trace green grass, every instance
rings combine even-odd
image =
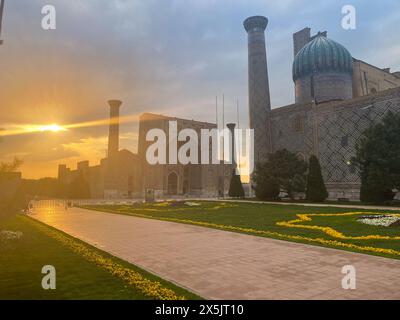
[[[289,221],[297,218],[295,214],[308,213],[331,213],[335,214],[349,212],[384,212],[375,210],[364,210],[352,208],[316,207],[310,207],[291,205],[244,203],[236,203],[226,202],[228,206],[221,206],[221,202],[202,202],[200,207],[174,207],[170,206],[164,207],[158,205],[144,204],[136,207],[128,206],[90,206],[86,208],[97,210],[130,215],[138,215],[156,219],[176,219],[183,223],[192,223],[187,221],[212,223],[219,225],[218,229],[224,229],[224,226],[229,226],[280,233],[284,235],[305,237],[339,241],[343,243],[366,247],[368,246],[377,248],[390,249],[400,251],[400,240],[345,240],[334,238],[318,230],[312,230],[279,226],[275,223],[282,221]],[[349,236],[375,235],[400,236],[400,227],[383,227],[366,225],[356,221],[358,216],[339,216],[321,217],[317,216],[310,222],[303,222],[303,224],[331,227]],[[297,239],[293,241],[336,248],[351,251],[371,254],[400,259],[400,256],[393,254],[368,252],[352,248],[345,248],[336,246],[319,244],[309,241]],[[400,213],[393,211],[388,211],[388,213]],[[276,238],[283,238],[270,236]]]
[[[9,240],[0,242],[0,299],[117,299],[144,300],[149,298],[143,295],[141,291],[97,265],[87,260],[57,240],[48,236],[42,231],[43,227],[50,228],[21,215],[14,215],[0,221],[0,230],[22,231],[24,235],[18,240]],[[147,279],[160,282],[163,286],[172,290],[177,294],[188,299],[199,299],[199,297],[169,282],[159,278],[137,267],[93,247],[85,244],[88,249],[100,254],[104,257],[110,258],[116,263],[139,273]],[[44,265],[52,265],[56,268],[57,290],[44,290],[41,286],[42,277],[41,270]],[[81,242],[75,238],[74,241]]]

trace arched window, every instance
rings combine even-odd
[[[293,121],[293,130],[298,133],[303,132],[304,128],[304,120],[302,116],[297,114]]]

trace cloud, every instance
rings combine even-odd
[[[215,121],[215,95],[219,97],[220,111],[223,92],[226,100],[226,121],[234,121],[236,117],[236,99],[240,102],[241,125],[247,124],[247,42],[242,23],[246,17],[256,14],[268,15],[267,44],[272,105],[276,107],[292,103],[294,99],[293,83],[291,78],[292,50],[292,33],[306,26],[312,27],[313,31],[328,30],[333,39],[343,43],[358,58],[385,66],[400,68],[397,27],[399,1],[387,0],[384,5],[355,0],[360,25],[354,33],[341,29],[341,3],[334,1],[311,2],[303,0],[266,1],[262,0],[93,0],[53,0],[57,13],[57,30],[44,32],[40,26],[42,6],[49,3],[45,0],[15,0],[7,2],[4,23],[4,44],[0,49],[2,109],[10,111],[0,113],[0,124],[55,123],[66,124],[108,118],[107,100],[113,98],[124,100],[120,114],[128,115],[152,112],[205,121]],[[63,135],[39,135],[9,138],[0,143],[0,159],[21,153],[30,162],[37,164],[35,168],[26,166],[26,175],[38,176],[43,169],[43,174],[56,174],[56,169],[46,170],[45,160],[52,167],[61,160],[91,159],[96,162],[105,155],[107,127],[99,127],[75,129]],[[137,149],[137,123],[121,126],[122,134],[128,134],[129,138],[122,137],[121,146],[133,151]]]
[[[62,144],[62,148],[66,151],[72,152],[73,156],[69,157],[68,160],[69,162],[79,160],[79,159],[83,160],[87,160],[96,161],[96,163],[101,159],[106,157],[106,153],[108,140],[108,136],[104,136],[100,137],[92,137],[80,139],[78,142],[73,142]]]

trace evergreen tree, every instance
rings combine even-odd
[[[236,175],[236,171],[237,170],[233,169],[232,175],[230,183],[229,193],[229,197],[236,198],[243,198],[246,196],[245,195],[242,183],[239,175]]]
[[[380,204],[393,200],[395,193],[392,191],[400,188],[400,114],[395,114],[388,112],[380,123],[375,124],[365,131],[363,136],[357,145],[357,152],[356,156],[353,160],[360,172],[362,185],[360,197],[362,201]]]
[[[381,169],[375,166],[370,165],[361,175],[361,179],[360,200],[364,202],[378,204],[382,204],[388,201],[393,200],[395,194],[389,187],[391,181],[387,181],[388,173],[383,174]]]
[[[318,158],[314,155],[312,155],[309,160],[309,169],[307,179],[306,195],[306,199],[313,202],[322,202],[328,198],[328,194],[323,178],[320,164]]]

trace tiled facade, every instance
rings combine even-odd
[[[379,122],[388,111],[395,113],[400,112],[400,79],[399,72],[391,73],[389,68],[382,69],[353,58],[347,49],[340,44],[327,38],[327,31],[311,36],[311,28],[306,28],[293,35],[294,60],[293,67],[293,79],[295,86],[296,103],[294,104],[269,110],[269,104],[264,108],[253,109],[251,103],[254,92],[249,90],[249,106],[250,118],[267,119],[255,126],[255,137],[264,135],[263,139],[270,142],[272,152],[284,149],[294,152],[306,161],[313,154],[319,157],[324,178],[331,199],[340,199],[359,200],[360,178],[352,159],[355,155],[357,143],[365,130],[373,124]],[[249,69],[249,88],[253,85],[253,69]],[[256,139],[255,154],[259,151]],[[249,43],[249,56],[252,51],[251,43]],[[265,132],[265,128],[269,128],[270,132]],[[267,72],[263,75],[268,76]]]
[[[359,198],[360,179],[357,171],[351,161],[355,154],[356,145],[363,133],[370,125],[379,121],[389,111],[396,113],[400,112],[400,88],[395,88],[376,94],[339,102],[334,102],[317,105],[313,104],[296,104],[272,110],[271,115],[273,150],[287,149],[300,155],[306,160],[312,153],[319,157],[325,181],[332,199],[345,198],[354,200]]]

